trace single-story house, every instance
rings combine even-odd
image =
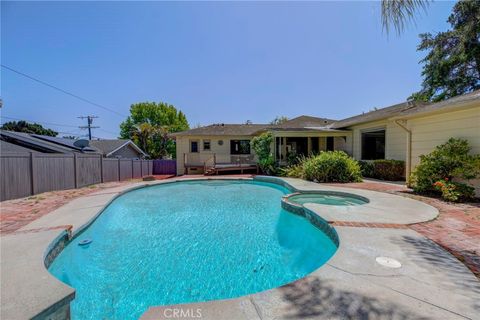
[[[276,161],[281,165],[286,163],[287,156],[291,153],[308,155],[312,152],[331,150],[342,150],[359,160],[392,159],[405,161],[407,177],[419,161],[419,155],[431,152],[436,146],[446,142],[451,137],[468,139],[474,153],[480,153],[480,90],[440,102],[430,104],[407,102],[375,110],[338,121],[329,119],[306,116],[297,117],[279,125],[257,124],[215,124],[172,134],[176,140],[177,150],[177,174],[214,172],[213,168],[254,168],[256,157],[250,147],[250,139],[268,130],[274,137],[272,148]]]
[[[81,148],[73,143],[77,140],[64,138],[10,131],[0,130],[0,148],[1,152],[10,153],[14,152],[17,153],[34,152],[45,153],[76,153],[99,154],[111,158],[144,158],[147,154],[137,146],[130,140],[115,139],[113,140],[92,140],[87,147]]]
[[[0,130],[0,143],[2,150],[7,149],[7,142],[8,144],[8,152],[27,152],[52,153],[70,153],[75,152],[94,153],[98,153],[96,150],[90,147],[83,148],[83,149],[74,145],[75,140],[41,135],[19,132]]]
[[[104,157],[109,158],[134,158],[143,159],[148,155],[132,141],[128,139],[113,139],[111,140],[92,140],[89,145],[98,151],[102,153]]]

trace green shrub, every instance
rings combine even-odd
[[[436,147],[430,154],[420,156],[420,163],[414,170],[409,178],[408,184],[416,193],[436,193],[440,192],[443,194],[442,190],[435,186],[435,182],[447,181],[449,184],[448,189],[454,189],[456,193],[463,191],[468,193],[469,189],[467,185],[460,183],[456,183],[450,182],[454,179],[465,179],[467,180],[476,178],[480,173],[480,155],[469,155],[470,147],[467,141],[463,139],[450,138],[446,143]],[[458,196],[461,201],[465,197]]]
[[[295,178],[303,178],[304,176],[303,164],[297,164],[295,165],[294,165],[284,168],[281,169],[281,175],[283,176]]]
[[[405,176],[405,162],[400,160],[373,160],[373,177],[378,179],[385,180],[395,181],[402,180]]]
[[[295,158],[297,159],[296,163],[290,165],[285,168],[281,169],[281,173],[283,176],[295,178],[304,178],[304,164],[305,162],[308,158],[302,155]]]
[[[361,172],[363,177],[374,177],[374,166],[372,161],[366,161],[362,160],[357,162],[360,164]]]
[[[267,175],[274,175],[277,173],[278,169],[275,161],[273,155],[271,155],[265,158],[259,159],[258,164],[262,172]]]
[[[251,141],[251,145],[258,158],[258,163],[260,168],[264,174],[273,175],[275,174],[277,170],[273,154],[271,148],[273,141],[273,137],[271,133],[267,132],[255,137]]]
[[[293,166],[299,163],[301,159],[301,156],[298,155],[294,152],[288,152],[286,156],[286,162],[288,167]]]
[[[400,160],[388,160],[378,159],[380,160],[368,161],[358,161],[361,168],[362,176],[367,177],[379,179],[383,180],[396,181],[404,179],[405,173],[405,162]]]
[[[313,181],[320,182],[357,182],[361,181],[361,170],[358,162],[351,158],[344,151],[329,151],[327,152],[322,152],[318,155],[305,159],[302,164],[303,172],[303,178]]]
[[[441,192],[442,198],[448,201],[455,202],[467,201],[473,199],[475,195],[475,190],[473,187],[469,186],[464,183],[453,182],[446,180],[441,180],[434,183],[433,185],[435,189]]]

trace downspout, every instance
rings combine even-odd
[[[407,122],[403,119],[404,123],[400,123],[399,120],[395,120],[394,122],[405,131],[407,132],[407,154],[406,159],[406,176],[407,182],[411,172],[411,164],[412,138],[412,132],[403,124]]]

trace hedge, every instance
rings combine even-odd
[[[405,162],[400,160],[388,160],[378,159],[380,160],[366,161],[360,161],[359,163],[364,177],[369,177],[384,180],[394,181],[403,180],[405,176]]]

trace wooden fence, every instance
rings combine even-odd
[[[1,153],[0,158],[0,201],[29,196],[48,191],[78,188],[97,183],[127,180],[153,174],[153,160],[116,159],[104,158],[99,155],[75,154],[16,153]]]
[[[176,173],[176,161],[175,159],[171,160],[166,160],[160,159],[162,160],[154,160],[153,163],[153,174],[158,175],[166,174],[170,174],[175,175]]]

